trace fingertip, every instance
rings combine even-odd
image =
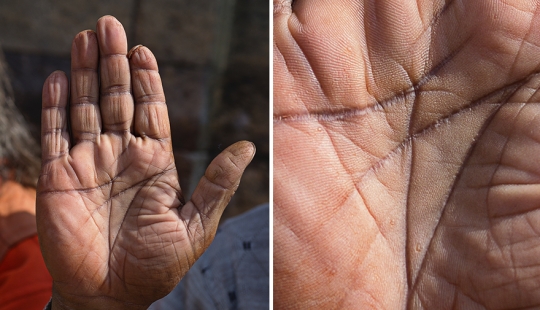
[[[256,153],[256,146],[253,142],[249,141],[247,141],[251,144],[252,150],[252,157],[251,155],[252,159],[255,155]]]
[[[255,146],[252,142],[246,141],[239,141],[228,147],[213,160],[208,167],[205,175],[212,183],[217,184],[225,188],[235,189],[238,184],[243,173],[246,168],[253,159],[255,152]]]
[[[131,59],[132,56],[135,51],[140,48],[144,46],[140,44],[139,44],[135,46],[130,49],[127,55],[127,57]]]
[[[106,23],[111,22],[120,24],[120,23],[117,18],[111,15],[105,15],[98,19],[97,24],[98,27],[102,26]]]
[[[249,141],[244,140],[242,141],[236,142],[236,143],[230,146],[226,149],[228,151],[235,156],[243,157],[244,158],[249,159],[249,161],[251,161],[255,155],[256,151],[256,147],[254,143]]]
[[[54,106],[65,105],[67,98],[67,89],[68,85],[67,78],[66,74],[62,71],[57,70],[50,74],[44,83],[42,96],[44,107],[50,106]]]
[[[71,55],[72,59],[71,66],[72,70],[81,69],[86,69],[91,68],[97,70],[99,52],[98,51],[98,43],[97,36],[95,32],[91,30],[86,30],[77,34],[73,40],[72,45]]]
[[[79,52],[88,50],[88,47],[94,46],[89,44],[93,43],[96,43],[95,47],[96,45],[97,47],[97,35],[95,31],[91,30],[86,30],[79,32],[74,38],[72,43],[72,47],[74,50]]]
[[[86,41],[91,38],[96,36],[96,32],[90,29],[87,29],[80,32],[75,36],[74,41],[75,42],[81,41],[82,40]]]
[[[49,84],[53,84],[59,86],[67,86],[67,76],[64,72],[60,70],[56,70],[49,75],[48,80]]]
[[[107,15],[100,18],[97,23],[96,30],[97,35],[99,44],[99,48],[102,54],[106,55],[113,54],[126,54],[127,50],[127,40],[124,28],[122,24],[114,16]]]
[[[65,154],[69,148],[69,139],[66,130],[66,108],[68,97],[68,83],[66,74],[61,71],[53,71],[46,80],[44,84],[43,90],[42,111],[41,115],[42,141],[42,159],[45,160],[60,156],[61,154]]]
[[[62,77],[66,77],[66,73],[60,70],[55,70],[48,76],[47,81],[51,82],[55,82],[59,80],[57,79],[62,79]]]
[[[158,67],[157,62],[154,55],[148,47],[141,45],[137,45],[130,50],[128,54],[128,58],[129,58],[132,66],[139,68],[154,70],[158,71]]]
[[[245,169],[252,159],[255,153],[255,147],[254,143],[247,141],[239,141],[228,147],[222,152],[211,162],[206,171],[204,176],[195,189],[192,196],[191,201],[196,207],[197,211],[205,215],[205,219],[219,218],[219,217],[239,186],[240,180]],[[217,216],[210,216],[217,213]]]

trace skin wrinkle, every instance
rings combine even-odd
[[[473,101],[467,106],[466,106],[428,126],[412,136],[407,137],[404,141],[373,166],[374,167],[380,166],[383,163],[391,159],[410,143],[430,131],[435,129],[442,124],[451,124],[451,118],[459,116],[460,113],[471,111],[476,106],[489,103],[486,101],[502,92],[503,93],[509,89],[513,91],[510,94],[505,96],[509,99],[514,93],[518,91],[521,86],[530,80],[533,76],[540,75],[540,73],[534,73],[528,77],[520,81],[508,85],[502,89],[496,90],[492,93],[482,96],[478,99]],[[368,174],[373,168],[360,177],[359,181],[361,182],[364,177],[368,175]],[[499,110],[504,104],[505,103],[499,104]],[[287,119],[288,123],[292,119]],[[324,125],[323,128],[327,129]]]
[[[75,274],[78,274],[80,270],[82,270],[85,266],[85,261],[90,260],[89,256],[92,254],[96,254],[98,253],[91,252],[84,254],[84,258],[83,260],[78,266],[76,270]],[[79,283],[80,286],[84,286],[87,285],[83,279],[81,279],[81,281]],[[93,240],[91,241],[94,242],[100,236],[96,235],[95,235]]]
[[[210,185],[214,186],[218,188],[218,190],[223,192],[223,196],[227,196],[227,195],[230,191],[229,189],[208,179],[206,176],[205,178],[210,184]]]
[[[402,93],[406,94],[409,92],[416,92],[421,86],[429,81],[432,77],[436,76],[437,71],[446,65],[455,55],[455,53],[449,53],[451,54],[437,66],[436,66],[417,83],[415,84],[407,90],[403,90]],[[298,41],[292,31],[289,31],[296,47],[302,51],[301,53],[308,64],[308,68],[314,77],[317,84],[323,93],[325,99],[328,103],[330,98],[322,86],[318,81],[320,80],[317,76],[316,72],[312,71],[314,66],[308,58],[306,53],[298,43]],[[431,27],[428,27],[425,31],[429,29],[439,21],[440,17],[455,1],[451,0],[441,9],[439,13],[435,15],[431,23]],[[285,63],[289,73],[294,77],[293,70],[290,70],[291,66],[287,64],[287,59],[284,58]],[[291,117],[287,115],[277,116],[275,115],[273,120],[287,118]],[[377,105],[383,105],[386,100],[377,100],[373,97]],[[281,56],[282,54],[279,45],[279,40],[275,40],[275,44]],[[364,60],[365,66],[365,71],[372,67],[366,64],[370,61]],[[366,55],[370,58],[370,50],[367,49]],[[456,52],[460,50],[459,46],[456,51]],[[323,112],[323,114],[328,114],[328,112]],[[365,76],[371,76],[370,74]],[[316,111],[315,114],[319,114]],[[465,44],[467,40],[465,40]]]
[[[125,86],[121,85],[114,85],[116,86],[112,86],[106,90],[101,92],[100,96],[103,98],[112,97],[120,97],[129,96],[129,98],[131,98],[131,94],[129,90],[124,90]]]
[[[204,219],[202,213],[199,213],[194,216],[199,217],[199,225],[188,225],[187,230],[188,234],[188,238],[191,237],[195,241],[198,235],[202,236],[203,241],[202,244],[206,247],[214,238],[215,234],[208,235],[207,233],[208,229],[206,228],[206,224],[210,219],[208,218]],[[191,253],[200,253],[201,249],[195,243],[191,242]],[[190,260],[190,267],[195,262]],[[192,228],[195,227],[195,229]]]
[[[490,216],[490,219],[497,220],[501,220],[510,219],[516,216],[517,215],[526,215],[532,213],[538,212],[538,210],[526,210],[528,211],[521,212],[511,213],[503,215]]]
[[[317,71],[316,68],[321,67],[316,65],[316,53],[310,58],[310,54],[306,53],[299,41],[303,34],[301,28],[301,22],[298,20],[296,21],[300,24],[297,36],[299,38],[295,38],[294,32],[290,29],[291,36],[295,41],[296,45],[300,47],[299,48],[304,58],[307,62],[309,68],[317,85],[321,92],[320,94],[328,107],[330,105],[336,101],[335,97],[341,97],[343,93],[339,92],[333,92],[332,89],[335,89],[334,83],[339,82],[339,78],[343,78],[341,76],[335,81],[321,83],[327,73],[323,70]],[[368,55],[368,57],[363,57],[364,63],[369,60],[369,48],[366,52]],[[352,48],[345,42],[340,42],[342,46],[347,46],[347,50]],[[311,47],[307,43],[302,44],[306,45],[306,49]],[[346,102],[337,102],[340,104],[346,104]],[[336,67],[334,70],[338,70]]]
[[[130,79],[126,79],[123,81],[119,79],[121,78],[115,77],[112,78],[109,76],[106,81],[101,81],[100,86],[100,96],[106,95],[110,93],[119,93],[125,95],[127,97],[132,99],[131,87],[131,83]],[[116,71],[121,69],[116,69],[114,73],[118,73]],[[110,74],[110,70],[106,72]],[[105,77],[100,77],[103,79]]]
[[[486,125],[485,125],[483,130],[480,131],[481,133],[485,131],[485,130],[489,125],[493,119],[493,118],[497,113],[500,108],[505,105],[504,101],[499,107],[486,122]],[[445,204],[444,203],[445,208],[448,205],[448,201],[452,195],[453,190],[454,192],[455,186],[452,186],[451,189],[452,189],[451,193],[446,197],[448,197]],[[508,96],[508,100],[509,99],[518,91],[520,91],[518,87],[513,93]],[[459,178],[459,173],[458,175],[455,179],[454,185],[458,180]],[[424,265],[425,260],[425,256],[422,261],[422,266]],[[431,241],[429,246],[427,247],[430,247],[433,240],[431,237]],[[415,287],[417,283],[419,278],[420,277],[417,277],[417,282],[416,280]],[[470,150],[474,149],[474,145],[472,146]],[[471,156],[469,155],[464,158],[468,158]],[[442,222],[440,220],[437,226]],[[444,208],[443,211],[441,214],[444,214]],[[421,270],[424,268],[422,267],[420,269]],[[462,167],[461,171],[463,169],[463,165]],[[412,300],[411,298],[410,301]]]
[[[74,73],[81,73],[79,72],[85,73],[89,73],[97,76],[97,74],[95,71],[95,69],[84,65],[83,65],[76,68],[72,68],[71,71],[72,75]],[[74,85],[77,86],[79,85]],[[85,88],[84,86],[83,88]]]
[[[467,297],[478,306],[482,307],[482,304],[477,300],[479,299],[474,297],[470,294],[468,294],[460,289],[460,287],[453,283],[448,283],[454,286],[455,296],[457,297],[452,306],[453,306],[453,309],[461,309],[459,308],[458,307],[457,298],[459,298],[459,294],[461,294],[461,296],[463,296]]]
[[[370,78],[366,82],[366,89],[369,93],[370,96],[375,103],[377,105],[382,107],[384,105],[374,95],[375,91],[372,87],[371,83],[374,83],[375,88],[380,89],[377,84],[377,79],[374,78],[373,70],[373,66],[371,65],[371,61],[372,57],[370,48],[366,48],[365,51],[366,57],[363,57],[364,62],[365,70],[369,72],[369,75],[365,74]],[[364,17],[362,17],[363,21],[364,30],[366,33],[366,46],[369,39],[367,34],[369,29],[369,25],[368,20]],[[408,90],[405,90],[401,92],[406,95]]]
[[[42,191],[38,193],[39,195],[60,194],[72,192],[72,193],[85,192],[90,192],[107,187],[113,184],[120,176],[119,175],[106,182],[101,185],[95,187],[89,188],[81,188],[66,190]],[[166,169],[159,173],[157,173],[148,178],[135,183],[132,187],[134,187],[152,179],[156,177],[160,177],[170,172],[175,172],[177,168],[170,168]],[[118,196],[121,192],[117,193],[110,197],[112,198]],[[126,191],[131,188],[127,188],[127,189],[122,191]]]
[[[200,212],[196,214],[199,215],[199,221],[200,225],[194,225],[195,229],[193,230],[188,223],[185,227],[185,230],[187,233],[188,238],[191,240],[197,240],[197,235],[198,229],[202,229],[202,233],[199,233],[199,235],[206,236],[205,221],[200,217],[201,213]],[[198,250],[193,242],[190,242],[192,255],[193,254],[198,253]],[[186,260],[190,262],[189,266],[191,267],[194,263],[195,262],[191,261],[186,252],[185,257],[186,255]],[[205,236],[204,238],[203,236],[204,242],[205,245],[208,241]]]
[[[163,100],[147,100],[155,97],[152,95],[145,95],[140,97],[146,97],[144,98],[140,98],[136,100],[141,100],[141,102],[136,103],[139,105],[166,105],[166,102]]]
[[[418,275],[412,274],[413,266],[411,247],[411,240],[410,236],[414,228],[411,224],[411,220],[412,213],[407,211],[411,209],[410,203],[410,199],[412,188],[412,178],[414,174],[414,167],[416,167],[415,144],[415,135],[413,127],[417,115],[416,110],[419,109],[419,101],[423,86],[427,84],[431,80],[447,65],[454,59],[467,43],[470,38],[466,38],[463,43],[459,45],[455,50],[450,52],[441,62],[433,67],[428,74],[421,78],[416,87],[413,83],[414,96],[413,103],[409,120],[407,132],[410,139],[410,168],[407,186],[407,191],[405,205],[406,210],[405,229],[407,237],[405,242],[406,268],[408,295],[411,296],[411,288],[416,285]],[[429,31],[431,44],[428,44],[428,55],[431,55],[431,51],[434,41],[436,28],[441,18],[454,2],[454,0],[451,0],[445,4],[439,13],[434,16],[430,25],[424,32]],[[447,120],[450,125],[452,114],[444,118],[440,119],[416,134],[416,138],[420,136],[422,132],[427,133],[429,127],[436,128],[438,122]],[[430,57],[426,57],[425,65],[430,61]],[[426,252],[420,263],[422,267]],[[461,107],[462,111],[466,111],[466,107]],[[455,111],[455,115],[458,115],[459,111]],[[421,272],[422,268],[421,266],[418,272]],[[473,106],[468,107],[472,110]],[[431,237],[429,242],[431,243]]]
[[[131,71],[132,74],[137,74],[139,75],[144,73],[150,75],[149,79],[150,78],[151,79],[155,78],[156,79],[160,79],[159,74],[159,70],[155,69],[145,68],[138,67],[140,68],[132,68]],[[139,85],[142,85],[140,80],[139,82],[138,80]],[[156,76],[153,76],[149,74],[156,74]]]
[[[453,285],[457,296],[460,296],[457,294],[461,293],[462,295],[467,297],[478,306],[483,308],[483,304],[478,300],[478,296],[472,296],[472,295],[467,293],[460,289],[459,289],[457,285],[451,284]],[[457,303],[454,304],[454,309],[459,309]]]
[[[198,212],[197,213],[201,215],[206,214],[203,211],[208,203],[201,197],[202,200],[201,203],[204,206],[199,206],[199,202],[193,200],[191,201]],[[205,174],[202,178],[202,180],[206,180],[210,185],[215,186],[222,192],[226,192],[227,190],[222,186],[218,184],[213,183]],[[211,218],[207,218],[208,221]]]
[[[500,163],[507,149],[509,139],[515,131],[515,127],[511,125],[511,131],[506,137],[505,142],[501,150],[499,158],[497,162]],[[493,180],[500,166],[499,167],[499,163],[493,172],[493,173],[487,185],[488,186],[487,191],[486,202],[486,206],[490,205],[489,199],[492,188]],[[515,123],[519,116],[525,105],[524,103],[519,109],[513,119],[513,123]],[[491,222],[493,218],[497,218],[490,215],[488,210],[488,220]],[[489,210],[489,206],[488,209]]]
[[[125,220],[128,215],[129,211],[129,209],[126,209],[122,219],[121,224],[118,228],[114,235],[114,241],[111,246],[110,239],[110,237],[109,240],[109,251],[111,252],[115,247],[118,240],[118,235],[119,233],[122,229],[126,221]],[[143,181],[138,183],[131,187],[128,187],[125,191],[132,189],[132,188],[136,187],[137,189],[134,195],[129,204],[131,206],[134,200],[139,194],[141,190],[143,190],[144,186],[137,186],[143,183],[147,184],[147,183],[151,181],[155,182],[154,178],[152,178],[154,177],[143,180]],[[112,204],[114,197],[110,196],[110,204],[112,207]],[[110,230],[113,226],[109,224],[109,237],[111,236]],[[110,266],[112,260],[108,260]],[[109,216],[109,221],[111,220],[112,216]],[[143,203],[146,198],[146,196],[143,200]],[[122,193],[121,191],[118,195]],[[139,211],[140,213],[140,208]],[[125,264],[124,267],[125,269]]]
[[[526,40],[527,42],[527,37],[531,34],[532,30],[532,23],[533,22],[529,23],[529,28],[525,37],[521,38],[521,43],[517,53],[516,52],[515,58],[509,71],[511,76],[516,69],[516,65],[518,62],[519,56],[521,55],[521,51],[522,53]],[[532,18],[535,16],[533,15],[530,17]]]
[[[43,132],[44,135],[58,135],[56,134],[61,133],[63,132],[63,128],[51,128],[48,130]]]
[[[540,231],[539,231],[536,229],[528,216],[525,216],[526,221],[529,226],[534,232],[537,236],[538,237],[540,237]],[[534,265],[536,266],[540,266],[540,263],[536,264]],[[530,266],[525,266],[528,267]]]
[[[78,138],[76,143],[94,142],[96,138],[100,136],[101,134],[101,132],[81,132],[79,133],[80,137]],[[65,155],[69,154],[69,152],[67,152],[63,155]],[[75,130],[72,131],[76,132]],[[43,162],[46,163],[48,162]]]
[[[374,94],[376,89],[382,89],[377,84],[378,79],[374,78],[372,60],[374,58],[372,55],[372,50],[369,48],[365,48],[365,52],[364,63],[366,67],[369,72],[369,78],[371,79],[366,80],[367,89],[371,98],[375,101],[376,105],[382,106],[381,100],[378,100]],[[370,25],[369,20],[363,17],[363,22],[364,28],[363,28],[366,34],[366,41],[365,46],[369,45],[370,38],[374,36],[378,39],[376,35],[369,35],[370,29]],[[409,92],[413,95],[416,92],[414,84],[410,78],[410,74],[405,69],[404,71],[408,74],[411,85],[406,89],[399,93],[406,94]],[[372,3],[376,1],[371,0],[372,7],[377,7]],[[398,61],[394,61],[400,66],[403,67]],[[371,88],[371,83],[373,83],[375,89]],[[383,102],[386,100],[382,100]],[[373,14],[376,15],[376,13]]]
[[[128,59],[127,55],[123,53],[104,53],[100,51],[99,55],[100,61],[101,62],[105,60],[119,58],[121,58],[121,60]],[[108,65],[103,65],[106,66]]]
[[[384,157],[383,157],[371,152],[366,148],[362,147],[359,143],[357,144],[353,138],[347,137],[345,133],[335,132],[336,135],[339,135],[350,141],[353,145],[366,154],[370,155],[370,158],[374,158],[377,159],[374,164],[373,166],[382,166],[378,164],[382,162],[383,162],[386,157],[387,159],[388,155],[387,153]],[[331,138],[332,139],[328,129],[324,124],[321,124],[321,128],[325,129],[330,140]],[[344,166],[344,168],[349,174],[354,175],[354,171],[351,171]],[[338,145],[332,141],[333,145]],[[401,144],[396,141],[391,141],[396,143]],[[392,137],[388,137],[389,140]],[[397,149],[396,152],[400,152]],[[343,164],[340,158],[340,162]],[[374,171],[377,168],[373,168]],[[368,171],[366,173],[370,171],[368,169]],[[337,153],[336,156],[338,155]]]
[[[444,199],[443,208],[440,214],[444,216],[447,205],[448,206],[450,198],[452,197],[455,190],[455,185],[459,180],[465,166],[466,165],[462,165],[457,175],[456,175],[448,193]],[[409,286],[408,301],[408,307],[412,307],[413,297],[412,292],[416,291],[419,284],[420,275],[417,275],[413,283],[412,281],[412,286]],[[479,132],[478,137],[482,135],[491,123],[495,116],[502,106],[506,103],[503,101],[491,115],[487,119],[484,124],[483,128]],[[432,235],[429,239],[427,247],[428,249],[431,248],[434,240],[433,235],[434,237],[442,222],[440,218],[436,225]],[[429,250],[427,250],[421,260],[420,267],[418,272],[420,273],[424,270]],[[470,158],[471,154],[475,147],[476,143],[479,140],[477,137],[469,149],[468,154],[463,158]],[[512,96],[519,90],[519,86],[507,96],[505,100],[511,99]]]
[[[298,234],[291,225],[282,225],[285,229],[291,233],[297,242],[301,244],[294,247],[297,249],[301,249],[306,252],[317,253],[318,249],[314,248],[312,242],[308,239],[301,237],[303,235],[305,236],[305,234]],[[313,258],[317,260],[316,264],[327,269],[322,271],[328,272],[329,269],[333,268],[327,260],[323,257],[317,255],[313,255]],[[331,298],[327,296],[327,300],[323,300],[320,304],[316,301],[304,301],[303,304],[304,308],[311,307],[311,308],[319,306],[328,302],[331,302]],[[366,240],[366,246],[368,247],[365,256],[361,259],[362,263],[367,255],[367,252],[370,252],[374,245],[375,241],[375,236],[371,236],[370,240]],[[354,291],[359,289],[354,285],[350,285],[349,288]],[[339,304],[342,304],[344,302],[344,298],[340,298]],[[352,293],[352,291],[345,291],[344,294],[348,294]],[[283,220],[287,221],[289,219],[286,218]],[[322,272],[320,269],[316,272]]]
[[[377,235],[376,235],[372,237],[371,242],[368,242],[368,248],[364,257],[362,257],[361,261],[361,265],[362,269],[367,270],[365,269],[370,270],[369,266],[365,267],[366,259],[374,247],[377,239]],[[375,308],[372,309],[383,309],[385,308],[381,305],[383,304],[380,300],[375,298],[374,293],[370,291],[360,291],[361,294],[367,294],[373,304],[374,301],[377,306],[376,307],[372,304],[369,305]],[[389,243],[389,240],[385,238],[381,231],[379,229],[379,235],[380,235],[385,239],[386,243]],[[345,299],[346,298],[342,298],[341,303],[344,303]],[[352,292],[347,292],[348,294],[352,294]],[[377,224],[374,225],[378,226]]]
[[[302,60],[305,60],[310,71],[310,75],[313,77],[312,82],[316,83],[315,87],[318,89],[315,89],[319,91],[323,94],[322,95],[326,101],[327,102],[329,102],[328,97],[321,85],[318,78],[317,79],[316,74],[313,70],[313,67],[308,58],[306,57],[304,52],[301,47],[295,39],[295,47],[297,47],[300,51],[301,49],[301,54],[304,56]],[[291,76],[294,76],[293,71],[290,70],[288,65],[287,67],[287,71],[288,70]],[[308,110],[308,106],[304,103],[304,107],[307,111]],[[291,33],[291,36],[294,40],[294,37]]]
[[[359,184],[363,181],[363,177],[368,174],[367,173],[362,176],[359,181],[355,181],[355,177],[353,173],[349,170],[338,155],[336,152],[335,155],[338,159],[343,169],[350,177],[351,181],[354,185],[354,189],[358,194],[362,202],[369,214],[371,218],[375,221],[376,218],[366,202],[366,200],[362,194]],[[325,126],[321,127],[325,129],[327,135],[331,142],[335,151],[338,149],[333,139]],[[387,243],[389,243],[389,239],[384,234],[378,225],[374,225],[378,228],[378,233],[382,236]],[[350,193],[348,197],[352,196]],[[371,154],[374,156],[376,155]]]
[[[285,63],[285,67],[287,68],[287,73],[288,73],[290,78],[295,82],[295,78],[291,70],[288,69],[292,67],[288,63],[288,61],[286,57],[284,57],[279,46],[280,45],[280,41],[276,39],[274,39],[273,42],[273,49],[277,51],[277,55],[273,57],[275,58],[276,56],[280,58],[278,59],[284,63]],[[275,59],[274,62],[277,62]]]
[[[481,55],[483,56],[487,59],[489,59],[493,64],[498,66],[500,70],[504,72],[508,71],[507,63],[503,62],[501,64],[500,60],[495,57],[497,55],[486,53],[486,55]],[[506,33],[508,32],[499,31],[498,36],[505,39],[506,40],[511,41],[519,41],[520,43],[524,40],[523,39],[518,37],[517,38],[512,36],[513,35]],[[511,51],[503,51],[505,52],[500,52],[501,55],[511,55],[515,54]],[[508,72],[508,76],[510,76],[509,74]]]
[[[487,189],[488,191],[486,195],[486,203],[485,201],[486,207],[490,205],[489,200],[489,192],[491,189],[490,184],[494,183],[493,182],[493,179],[497,171],[498,167],[498,164],[497,167],[493,172],[487,186],[489,187]],[[506,135],[506,140],[501,152],[499,158],[496,162],[500,163],[500,161],[505,151],[508,141],[508,137],[512,134],[510,133],[507,137]],[[493,224],[493,219],[495,219],[491,216],[488,216],[488,221],[492,226],[490,227],[494,227]],[[499,248],[502,249],[501,245],[500,245],[496,239],[495,240],[496,244],[497,243]],[[472,299],[479,303],[478,298],[474,298],[470,297]],[[469,279],[470,283],[475,283],[471,281],[473,279]],[[522,106],[519,111],[521,111],[523,107],[524,106]],[[514,118],[514,121],[517,117],[517,114]]]
[[[295,246],[297,248],[309,252],[309,248],[313,248],[313,243],[309,241],[309,239],[302,238],[299,236],[303,234],[297,234],[292,225],[285,225],[284,228],[293,233],[293,234],[297,240],[301,241],[302,245]],[[326,267],[331,271],[333,265],[325,259],[319,258],[315,255],[312,257],[317,259],[317,263]],[[365,244],[369,247],[367,252],[370,252],[373,246],[374,241],[370,241]],[[282,221],[293,221],[293,218],[286,218]],[[306,305],[309,304],[314,306],[315,304],[321,306],[317,303],[314,304],[307,302]],[[350,197],[354,190],[348,196]],[[349,287],[357,287],[353,285]],[[317,251],[313,251],[314,253]],[[345,198],[348,199],[350,198]],[[330,221],[325,221],[328,222]]]
[[[364,68],[364,74],[367,78],[368,81],[373,81],[375,80],[373,76],[372,66],[370,65],[369,58],[367,57],[362,57],[363,64]],[[373,101],[377,104],[374,105],[380,105],[384,110],[384,104],[383,104],[384,100],[382,100],[383,102],[382,102],[373,96],[374,91],[369,83],[366,83],[366,90],[372,101]],[[406,91],[401,94],[405,97],[406,97]],[[364,21],[364,29],[366,29],[365,20]]]
[[[514,283],[515,287],[518,292],[521,292],[520,286],[520,282],[527,279],[528,278],[525,278],[521,279],[520,280],[517,273],[518,273],[515,255],[515,248],[517,244],[515,243],[511,243],[509,248],[510,256],[511,267],[510,269],[513,273],[514,278],[512,279],[518,279],[518,281]],[[536,278],[536,275],[531,276]],[[520,299],[522,299],[521,297],[520,295]]]
[[[292,12],[292,0],[274,0],[273,3],[273,13],[274,17],[281,14],[286,15],[290,15]]]
[[[503,250],[504,249],[506,245],[504,245],[502,244],[500,239],[493,236],[494,235],[493,231],[492,233],[487,235],[488,236],[487,240],[488,244],[489,247],[489,243],[495,243],[496,246],[495,249],[499,255],[500,256],[504,256],[505,254]],[[493,251],[493,249],[488,247],[488,255],[490,251]],[[475,288],[476,292],[480,291],[480,288],[476,287]],[[471,280],[473,279],[469,279],[470,283],[473,283],[474,286],[474,281]],[[490,219],[487,220],[490,221]]]
[[[351,183],[353,183],[355,189],[359,196],[362,201],[362,203],[365,207],[369,214],[370,214],[371,218],[375,219],[374,215],[365,202],[366,201],[362,194],[357,182],[354,181],[354,174],[349,171],[346,166],[343,162],[340,157],[336,151],[335,155],[338,159],[343,169],[346,173],[350,175],[351,179]],[[334,150],[338,149],[328,130],[325,126],[321,127],[325,129],[327,135],[331,142]],[[383,237],[388,243],[388,239],[384,235],[381,230],[379,226],[380,225],[374,225],[377,227],[379,234],[383,236]]]
[[[436,66],[416,84],[395,94],[387,99],[377,100],[373,97],[375,101],[372,104],[365,107],[356,109],[350,108],[341,108],[337,110],[324,110],[312,112],[311,111],[307,114],[281,115],[274,115],[274,123],[300,121],[313,118],[323,120],[328,117],[328,121],[344,119],[357,116],[361,116],[373,111],[384,111],[388,108],[400,102],[406,102],[408,98],[415,98],[420,91],[421,87],[428,83],[432,78],[436,77],[438,72],[444,68],[458,53],[457,49],[456,51],[445,58],[440,64]]]
[[[294,119],[294,117],[284,116],[275,116],[274,118],[276,123],[276,117],[279,121],[281,120],[290,118]],[[432,75],[426,75],[426,77],[424,78],[428,78],[435,75],[437,70],[437,66],[435,68],[431,74]],[[426,81],[421,81],[421,83],[416,87],[418,88],[429,80],[429,79],[423,79]],[[439,16],[447,9],[449,5],[447,5],[442,11],[441,9],[441,14],[439,14]],[[443,61],[439,66],[440,68],[444,67],[445,63],[445,61]],[[446,61],[450,61],[453,56],[455,56],[451,54],[448,58],[448,60]],[[434,24],[439,19],[434,19]],[[326,113],[320,113],[324,115],[328,114],[328,112],[327,111]],[[413,91],[416,92],[416,90],[412,89],[414,90],[409,90],[409,92]],[[348,115],[343,115],[345,116],[337,116],[340,117],[345,117]],[[459,47],[457,50],[459,51]]]
[[[79,95],[75,101],[72,101],[71,106],[72,104],[71,108],[75,108],[81,106],[87,106],[89,105],[94,106],[98,106],[97,99],[97,98],[91,95]]]
[[[324,100],[327,105],[331,103],[330,97],[324,87],[320,82],[320,78],[321,74],[317,74],[315,70],[316,66],[313,65],[314,59],[310,59],[308,55],[299,42],[299,39],[303,37],[303,33],[304,31],[303,26],[297,15],[292,13],[286,23],[288,31],[287,34],[290,38],[289,43],[292,43],[294,48],[299,51],[301,64],[305,69],[309,70],[310,80],[313,85],[309,88],[316,88],[317,93],[316,94],[319,98],[319,100]],[[299,66],[290,65],[286,57],[282,56],[289,74],[294,78],[295,69],[294,68]],[[276,46],[280,54],[283,55],[280,47],[279,40],[273,40],[276,42]],[[294,31],[294,24],[298,30]],[[303,107],[307,108],[306,103]]]
[[[346,201],[348,200],[349,196],[343,195],[343,198],[339,201],[335,201],[335,205],[341,205]],[[290,127],[288,128],[291,128],[300,132],[304,132],[303,131],[291,125],[294,124],[294,123],[290,124],[284,124]],[[331,212],[334,214],[335,214],[335,212]]]
[[[291,70],[290,68],[294,68],[295,66],[289,62],[288,57],[284,57],[279,46],[281,41],[276,38],[275,37],[273,41],[274,43],[274,50],[277,51],[274,55],[278,54],[276,55],[281,58],[280,59],[285,65],[286,70],[286,74],[288,74],[288,78],[290,78],[294,84],[302,82],[300,81],[302,80],[297,80],[294,74],[295,70]],[[301,97],[297,96],[295,96],[295,100],[299,100],[305,109],[307,105]],[[293,39],[293,43],[295,43],[294,48],[299,49],[298,45],[296,43]],[[276,63],[278,62],[275,58],[274,61]]]
[[[388,245],[390,243],[390,241],[387,236],[385,236],[380,227],[380,225],[377,225],[376,217],[375,217],[373,212],[368,206],[365,202],[366,200],[362,194],[360,189],[357,183],[355,183],[355,188],[362,202],[362,203],[365,207],[365,208],[375,223],[376,228],[377,226],[378,234],[380,234]]]
[[[116,230],[114,241],[111,246],[110,239],[109,237],[109,257],[115,252],[114,250],[116,247],[117,242],[119,239],[118,235],[119,233],[122,229],[126,222],[125,220],[128,216],[129,210],[128,208],[124,214],[121,224],[117,231]],[[139,186],[134,196],[135,197],[137,197],[140,191],[143,190],[144,186]],[[111,266],[111,259],[109,258],[108,262],[109,270],[114,270]],[[124,269],[123,271],[125,275],[126,273],[125,269],[127,264],[122,265]],[[113,225],[109,225],[109,233],[110,235],[110,230],[112,226]],[[109,283],[113,280],[109,276]],[[126,287],[126,281],[122,284]],[[128,251],[125,251],[126,255],[127,255]],[[130,203],[133,202],[133,198]],[[155,183],[155,180],[152,181]],[[148,182],[151,180],[147,180]],[[109,217],[110,221],[111,217]]]

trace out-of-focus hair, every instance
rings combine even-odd
[[[39,146],[31,134],[26,121],[15,105],[13,91],[8,74],[8,68],[2,52],[0,49],[0,177],[4,180],[11,180],[16,181],[25,186],[35,187],[39,176],[40,168],[40,150]]]

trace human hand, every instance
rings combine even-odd
[[[43,93],[42,130],[43,165],[37,193],[37,223],[42,251],[48,268],[53,278],[53,309],[145,309],[154,301],[170,292],[212,241],[222,212],[238,185],[243,171],[253,157],[256,148],[249,142],[239,142],[226,149],[213,160],[194,192],[190,201],[184,205],[173,156],[168,116],[156,60],[147,47],[134,47],[128,55],[126,35],[122,26],[114,17],[106,16],[97,21],[97,32],[83,31],[75,37],[72,47],[71,87],[63,72],[55,72],[45,81]],[[71,99],[68,110],[68,93]]]
[[[295,0],[291,8],[291,0],[274,0],[274,301],[277,309],[503,309],[540,307],[540,251],[540,167],[536,158],[540,152],[540,110],[538,90],[540,86],[540,4],[536,1],[519,0],[431,1],[397,1]]]

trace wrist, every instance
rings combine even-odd
[[[107,296],[78,296],[71,294],[65,294],[53,288],[53,291],[51,301],[51,310],[74,310],[85,309],[91,310],[114,309],[122,310],[123,309],[132,309],[137,310],[142,309],[146,310],[149,306],[140,305],[117,299]]]

